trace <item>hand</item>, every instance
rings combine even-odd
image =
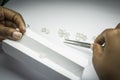
[[[118,26],[114,29],[108,29],[102,32],[96,39],[93,45],[93,64],[96,71],[100,79],[101,80],[120,80],[120,24],[118,24]],[[103,45],[105,46],[102,46]]]
[[[25,32],[26,31],[25,27],[25,23],[21,15],[18,13],[14,11],[7,8],[3,7],[0,6],[0,41],[5,40],[3,39],[9,38],[7,39],[17,40],[21,39],[22,36]],[[17,27],[19,30],[16,30]]]

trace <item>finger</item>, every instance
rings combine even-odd
[[[94,43],[93,46],[92,50],[93,48],[93,56],[96,57],[100,57],[102,55],[103,51],[103,50],[102,46],[97,43]]]
[[[19,27],[20,31],[24,34],[26,30],[25,25],[25,23],[21,15],[20,14],[16,14],[13,18],[13,22],[15,22],[18,27]]]
[[[12,28],[6,27],[4,25],[0,24],[0,36],[5,37],[3,38],[8,38],[13,40],[17,40],[21,39],[22,35],[22,33],[21,33],[16,30]]]
[[[25,28],[25,23],[22,16],[20,16],[22,15],[14,11],[7,8],[2,9],[4,10],[4,14],[5,18],[11,21],[17,25],[22,33],[25,33],[26,29]]]
[[[15,28],[17,28],[16,24],[10,21],[0,21],[0,23],[8,27]]]
[[[3,8],[4,7],[0,6],[0,21],[5,19],[4,16],[4,12],[3,14],[4,10],[3,12]]]
[[[120,22],[116,27],[115,29],[120,29]]]

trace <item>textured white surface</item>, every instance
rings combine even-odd
[[[18,42],[9,40],[5,40],[2,45],[4,51],[8,54],[14,56],[15,59],[19,58],[19,56],[17,54],[23,54],[29,56],[34,59],[34,60],[39,62],[43,64],[44,65],[45,65],[59,73],[69,78],[69,79],[76,80],[80,80],[82,75],[83,70],[88,64],[88,59],[84,57],[83,56],[82,54],[78,54],[76,55],[72,53],[79,53],[78,51],[69,47],[64,45],[60,46],[61,45],[55,45],[50,42],[41,36],[37,34],[29,29],[27,29],[27,31],[23,37],[23,39],[19,41]],[[24,62],[27,60],[23,60]],[[17,55],[14,55],[12,54],[16,54]],[[16,50],[15,52],[13,51]],[[52,50],[52,54],[51,52]],[[13,48],[10,48],[11,47]],[[45,50],[42,50],[43,49]]]

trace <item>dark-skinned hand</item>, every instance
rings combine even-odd
[[[22,16],[20,16],[22,15],[10,9],[0,6],[0,41],[4,40],[5,39],[17,40],[21,39],[23,34],[24,34],[26,30],[25,25],[25,23]]]
[[[96,71],[100,80],[120,80],[120,25],[119,23],[115,29],[107,29],[100,34],[96,39],[94,42],[93,47],[93,64]]]

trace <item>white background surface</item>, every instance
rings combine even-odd
[[[29,0],[12,0],[7,6],[10,8],[19,12],[22,14],[25,20],[26,24],[30,24],[32,30],[36,31],[36,32],[45,36],[54,42],[55,42],[61,39],[58,36],[58,31],[59,29],[63,29],[69,32],[73,40],[74,38],[75,40],[75,33],[79,32],[84,34],[87,35],[88,39],[87,42],[92,42],[92,37],[95,36],[96,36],[104,30],[104,29],[114,27],[119,23],[120,17],[119,15],[120,11],[117,5],[118,4],[117,2],[107,1],[106,2],[94,0],[95,1],[89,1],[73,0],[75,1],[69,0],[42,0],[35,0],[37,1]],[[44,28],[43,27],[47,28],[50,32],[49,35],[44,35],[46,34],[41,33],[41,28]]]

